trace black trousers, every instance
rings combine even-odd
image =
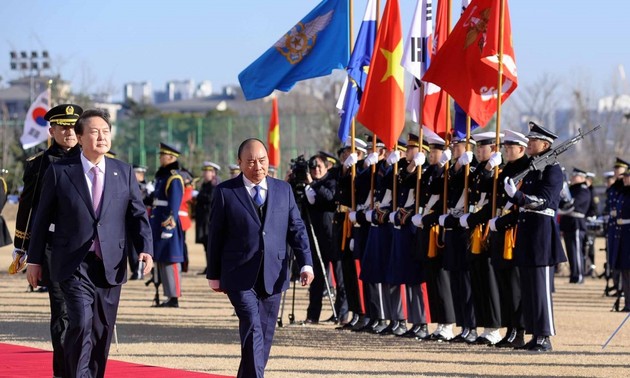
[[[71,277],[60,283],[67,309],[68,317],[68,326],[63,344],[64,348],[66,377],[104,377],[106,364],[116,319],[121,290],[121,285],[109,285],[105,278],[103,262],[93,253],[89,253]]]
[[[62,291],[59,283],[50,281],[50,261],[51,249],[47,246],[45,252],[46,257],[45,264],[42,268],[43,275],[42,285],[47,287],[48,291],[51,315],[50,320],[50,331],[53,350],[53,375],[57,377],[65,377],[65,374],[63,342],[65,335],[68,322],[68,318],[67,311]]]
[[[489,258],[485,257],[474,257],[471,263],[470,274],[471,272],[471,286],[477,326],[496,328],[501,327],[501,309],[499,291],[492,266],[491,266]]]
[[[450,274],[442,268],[442,260],[437,258],[427,260],[424,264],[427,279],[426,283],[429,302],[429,309],[431,322],[441,324],[451,324],[456,322],[456,320],[451,287]]]
[[[477,324],[475,316],[474,302],[472,298],[471,277],[469,269],[461,269],[463,270],[450,271],[451,285],[453,301],[455,312],[457,325],[466,328],[476,328]]]
[[[522,310],[520,272],[518,267],[508,267],[502,268],[494,267],[494,272],[499,290],[501,309],[501,326],[511,328],[524,329],[524,324]]]

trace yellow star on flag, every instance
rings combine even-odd
[[[405,90],[404,89],[404,72],[403,68],[400,63],[402,58],[403,52],[402,40],[399,40],[398,44],[393,51],[389,51],[385,49],[381,48],[381,52],[387,61],[387,69],[381,81],[382,82],[386,81],[391,75],[398,85],[401,91]]]
[[[275,147],[278,147],[279,145],[279,138],[280,140],[279,133],[279,128],[277,124],[272,128],[272,129],[269,134],[269,144]]]

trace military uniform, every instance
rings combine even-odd
[[[614,287],[618,289],[620,277],[618,272],[613,269],[616,261],[617,252],[619,248],[620,239],[619,226],[616,221],[619,217],[618,210],[622,196],[623,188],[624,186],[621,178],[618,178],[606,191],[606,209],[608,209],[608,220],[606,230],[606,239],[607,243],[606,247],[607,255],[607,268],[609,272],[609,276],[613,278]],[[628,169],[630,164],[622,159],[617,158],[613,168],[623,168]]]
[[[619,197],[617,209],[617,233],[619,237],[618,249],[614,252],[614,269],[621,272],[622,288],[625,295],[625,304],[622,311],[626,312],[630,312],[630,228],[630,185],[625,185],[619,188]],[[630,172],[626,172],[624,176],[630,176]]]
[[[20,200],[16,217],[16,228],[14,240],[14,246],[16,250],[27,251],[29,246],[31,227],[39,201],[42,188],[42,183],[45,172],[52,163],[64,158],[79,155],[81,151],[78,144],[67,151],[53,140],[50,147],[45,151],[35,154],[26,160],[23,177],[24,188],[20,196]],[[59,283],[50,281],[50,246],[47,246],[45,251],[46,259],[43,260],[41,285],[48,288],[51,313],[50,327],[53,350],[53,375],[58,376],[64,376],[64,365],[63,342],[68,322],[68,317],[62,292]],[[80,106],[68,104],[62,104],[51,109],[45,114],[45,119],[53,125],[72,127],[83,111]],[[49,230],[49,241],[52,236],[55,225],[51,224]]]
[[[182,177],[179,172],[180,164],[176,161],[158,169],[155,178],[155,190],[153,194],[153,204],[150,216],[150,223],[153,235],[154,251],[154,260],[159,271],[159,282],[163,284],[164,295],[170,299],[161,305],[177,307],[179,302],[171,299],[181,297],[181,264],[184,260],[184,242],[181,224],[178,214],[184,193],[184,185]],[[179,151],[163,143],[160,148],[160,154],[171,154],[179,157]]]
[[[559,225],[560,230],[563,234],[566,250],[569,259],[570,271],[570,283],[583,283],[585,273],[587,268],[584,265],[585,258],[584,251],[584,244],[586,229],[586,214],[590,207],[591,201],[591,193],[587,185],[583,182],[570,185],[569,190],[572,200],[566,205],[568,208],[562,212]],[[573,175],[582,175],[585,177],[586,172],[578,169],[573,169]]]
[[[561,242],[559,229],[555,219],[563,183],[563,175],[560,165],[556,163],[545,167],[542,171],[532,170],[523,179],[521,189],[515,192],[512,200],[519,208],[516,239],[514,254],[515,262],[520,269],[523,310],[526,332],[535,336],[524,347],[531,350],[540,351],[552,350],[549,337],[556,334],[553,316],[552,288],[554,275],[554,267],[558,264],[567,261]],[[531,122],[531,128],[527,138],[543,140],[552,143],[557,137],[549,131]]]
[[[8,187],[6,182],[4,178],[0,176],[0,247],[8,245],[12,243],[12,239],[5,221],[1,214],[4,207],[7,201],[8,193]]]
[[[127,239],[128,258],[131,274],[130,280],[140,279],[143,278],[142,270],[139,263],[138,256],[138,252],[133,244],[132,238]],[[139,187],[142,198],[143,203],[146,205],[148,201],[149,194],[148,193],[146,180],[138,180]],[[146,173],[146,167],[137,165],[133,165],[133,169],[135,172]]]
[[[203,181],[200,187],[194,202],[195,235],[195,242],[204,246],[204,251],[207,252],[207,248],[209,227],[211,206],[212,199],[216,185],[213,181]],[[203,163],[202,171],[213,171],[216,173],[222,168],[217,164],[209,161]],[[203,274],[205,274],[206,269],[204,269]]]

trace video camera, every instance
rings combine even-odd
[[[304,191],[307,183],[307,176],[309,171],[313,166],[316,162],[309,160],[305,160],[304,155],[300,155],[296,158],[290,160],[291,164],[290,167],[291,173],[288,180],[295,194],[297,200],[301,200],[305,195]]]

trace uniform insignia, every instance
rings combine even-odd
[[[42,151],[38,152],[38,153],[27,158],[26,161],[29,162],[34,160],[38,157],[43,155],[44,153],[44,151]]]

